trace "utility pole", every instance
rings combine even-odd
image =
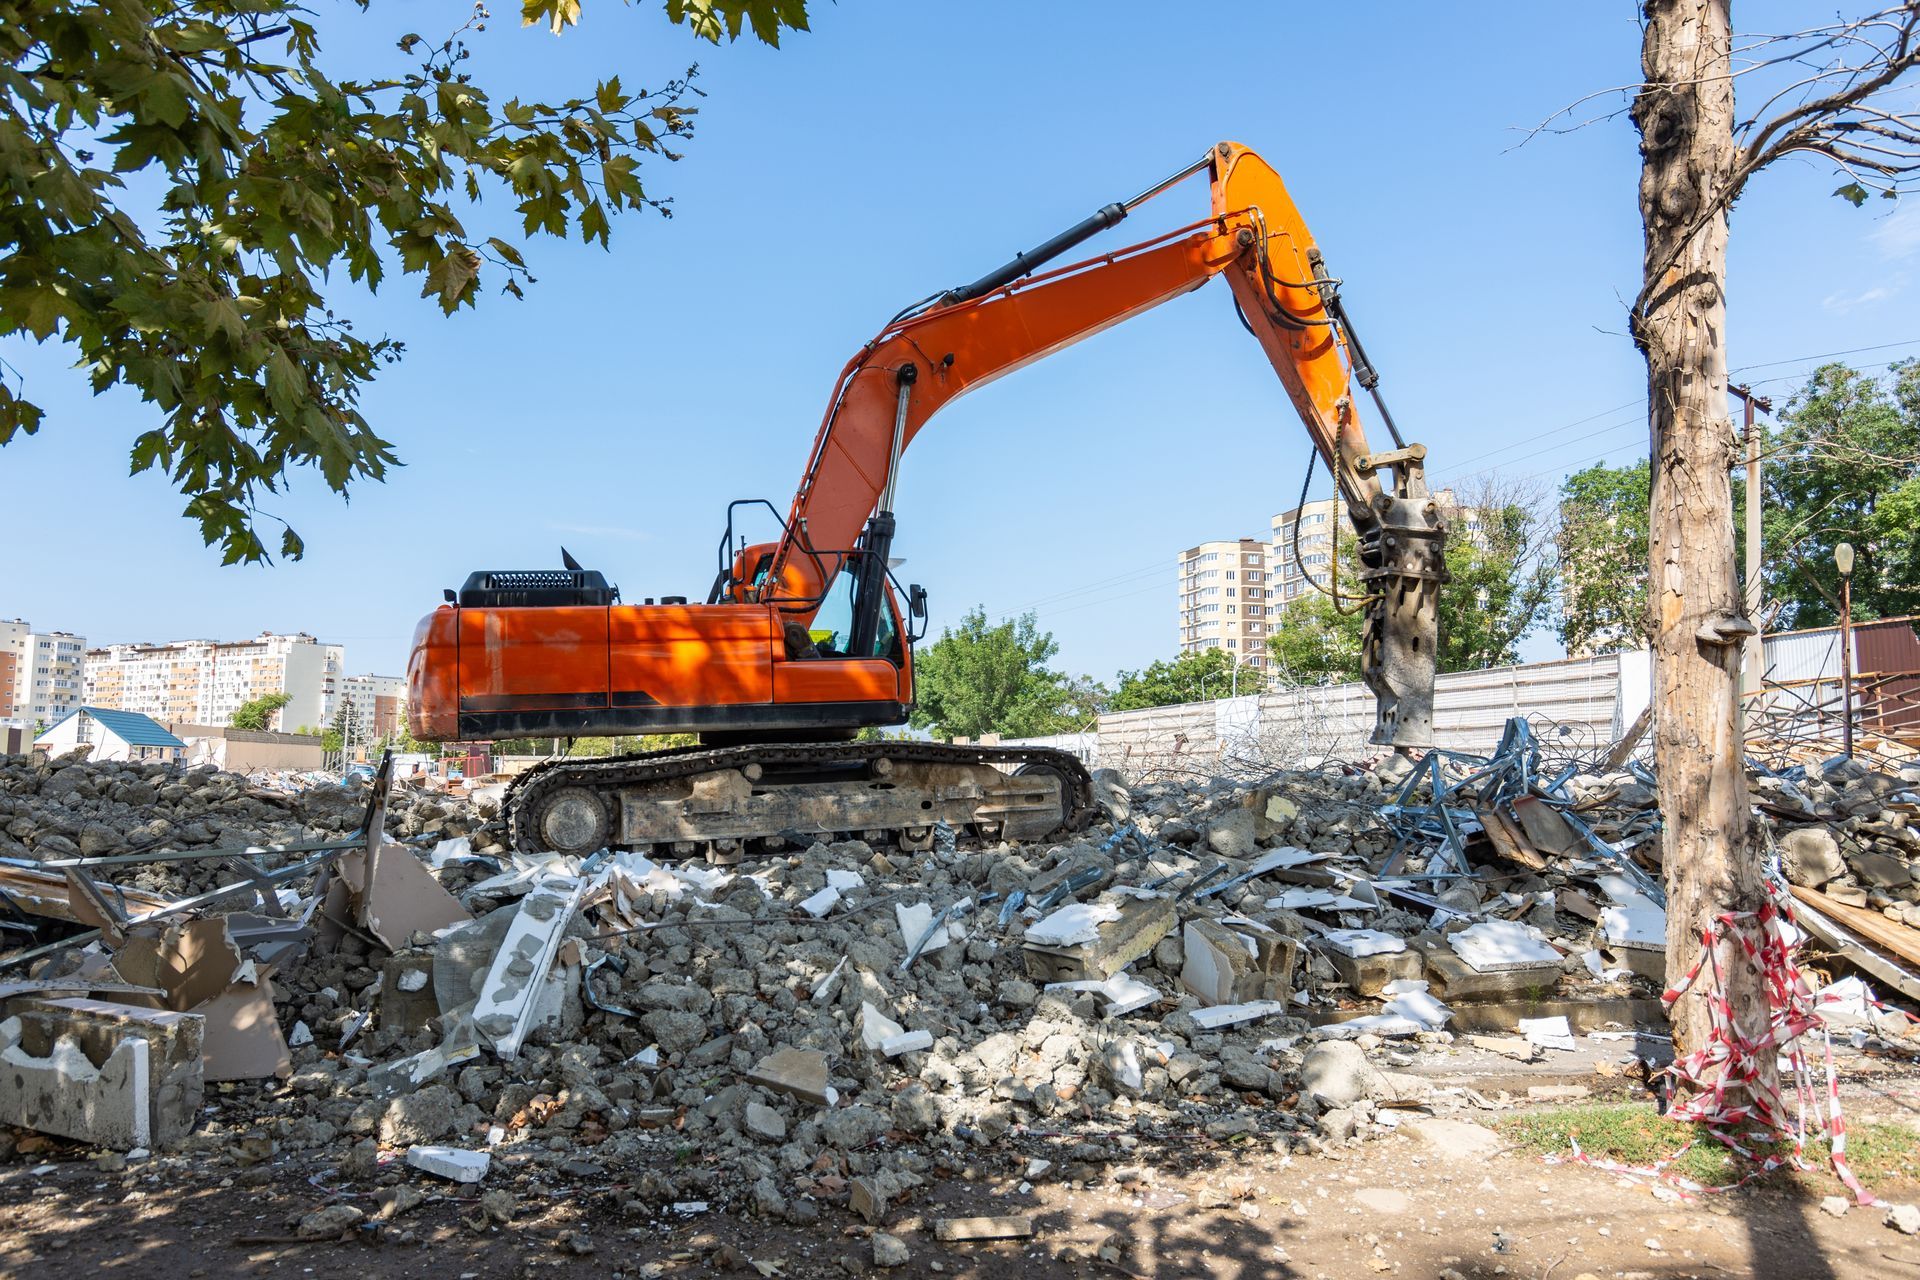
[[[1729,385],[1729,393],[1742,399],[1746,456],[1744,603],[1747,615],[1758,629],[1763,602],[1761,568],[1761,451],[1755,425],[1755,410],[1772,413],[1771,398],[1752,396],[1750,387]],[[1764,675],[1764,638],[1757,629],[1746,641],[1742,669],[1742,700],[1756,696],[1762,687]]]

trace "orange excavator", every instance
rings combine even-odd
[[[914,703],[913,646],[926,629],[926,591],[893,580],[894,497],[904,451],[941,407],[968,391],[1223,276],[1245,327],[1264,351],[1337,485],[1358,535],[1366,681],[1378,698],[1374,742],[1411,752],[1429,747],[1445,523],[1424,482],[1424,447],[1401,442],[1332,276],[1276,171],[1247,148],[1223,141],[1195,163],[1126,201],[1112,204],[970,284],[935,294],[899,312],[842,370],[787,514],[758,499],[730,504],[716,578],[704,604],[673,596],[634,602],[563,552],[563,570],[477,571],[417,626],[409,662],[409,728],[430,742],[694,732],[700,745],[607,758],[555,758],[518,776],[505,797],[516,848],[579,854],[615,845],[730,860],[747,851],[847,833],[926,849],[942,823],[991,839],[1032,840],[1084,824],[1094,810],[1090,776],[1076,756],[1048,748],[855,739],[862,728],[904,723]],[[1210,216],[1141,243],[1044,272],[1040,269],[1175,185],[1205,171],[1212,182]],[[781,530],[775,542],[735,543],[737,513],[766,506]],[[1376,452],[1367,444],[1354,385],[1370,392],[1396,447]]]

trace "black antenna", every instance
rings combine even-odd
[[[583,567],[563,545],[561,551],[564,569],[574,571],[581,571]]]

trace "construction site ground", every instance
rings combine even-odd
[[[130,1275],[149,1280],[222,1276],[407,1277],[591,1277],[925,1275],[1037,1278],[1102,1275],[1246,1278],[1396,1276],[1441,1280],[1714,1277],[1793,1278],[1911,1277],[1920,1272],[1920,1239],[1886,1226],[1884,1209],[1856,1206],[1835,1217],[1830,1197],[1845,1190],[1827,1169],[1775,1177],[1733,1192],[1687,1198],[1663,1184],[1542,1157],[1502,1132],[1502,1121],[1560,1101],[1528,1102],[1528,1089],[1584,1089],[1594,1098],[1646,1100],[1644,1088],[1621,1075],[1620,1063],[1659,1044],[1645,1039],[1520,1063],[1470,1049],[1452,1050],[1417,1068],[1438,1086],[1470,1088],[1490,1104],[1477,1118],[1317,1154],[1278,1155],[1262,1146],[1192,1136],[1139,1143],[1133,1161],[1086,1184],[1024,1181],[1007,1160],[946,1170],[875,1229],[837,1205],[805,1229],[738,1214],[700,1213],[675,1221],[629,1200],[625,1177],[594,1168],[587,1151],[571,1183],[525,1179],[504,1161],[487,1185],[513,1187],[522,1211],[508,1225],[487,1224],[474,1207],[480,1189],[451,1186],[375,1234],[362,1229],[320,1242],[292,1240],[291,1222],[334,1200],[323,1161],[295,1155],[248,1162],[248,1153],[103,1168],[73,1144],[51,1143],[41,1157],[0,1166],[0,1276]],[[1907,1062],[1840,1051],[1849,1122],[1910,1122],[1920,1151],[1920,1069]],[[932,1237],[936,1217],[1030,1216],[1031,1238],[947,1245]],[[873,1231],[898,1235],[912,1257],[890,1273],[872,1265]],[[1016,1158],[1060,1156],[1057,1140],[1036,1131],[1016,1140]],[[1869,1190],[1894,1204],[1920,1199],[1920,1183],[1879,1180]]]

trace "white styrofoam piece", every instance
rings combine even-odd
[[[1149,984],[1121,970],[1105,980],[1078,980],[1046,984],[1042,989],[1047,991],[1064,990],[1093,992],[1106,1002],[1103,1017],[1121,1016],[1152,1004],[1161,998],[1161,993]]]
[[[870,1002],[863,1002],[858,1019],[858,1029],[864,1048],[870,1051],[883,1051],[884,1044],[889,1040],[901,1036],[904,1032],[904,1028],[892,1020]]]
[[[798,903],[800,909],[816,919],[825,917],[840,900],[840,891],[831,885],[824,888]]]
[[[935,1040],[931,1031],[923,1028],[899,1033],[884,1040],[879,1047],[881,1054],[890,1058],[913,1052],[923,1051],[931,1048]]]
[[[1371,955],[1400,953],[1406,950],[1405,939],[1380,931],[1361,928],[1357,929],[1336,929],[1327,931],[1323,936],[1328,945],[1345,955],[1355,958],[1363,958]]]
[[[1263,1000],[1231,1005],[1221,1005],[1192,1011],[1189,1016],[1196,1025],[1209,1029],[1234,1025],[1284,1013],[1287,1007],[1285,1002],[1274,1000]]]
[[[1439,1030],[1452,1016],[1452,1010],[1428,992],[1422,990],[1399,993],[1383,1006],[1383,1013],[1405,1017],[1419,1023],[1428,1030]]]
[[[1544,1047],[1572,1051],[1576,1047],[1570,1024],[1564,1015],[1542,1018],[1517,1020],[1520,1032],[1530,1043]]]
[[[461,1183],[476,1183],[484,1179],[490,1167],[491,1157],[489,1153],[448,1146],[415,1144],[409,1147],[405,1161],[410,1167]]]
[[[844,893],[859,889],[864,886],[863,877],[856,871],[841,869],[828,869],[825,875],[829,886]]]
[[[1546,942],[1540,931],[1513,921],[1490,920],[1480,922],[1447,936],[1450,948],[1474,970],[1485,973],[1560,962],[1560,954]]]
[[[1318,1030],[1323,1037],[1349,1039],[1365,1033],[1381,1036],[1406,1036],[1433,1029],[1414,1019],[1397,1014],[1383,1013],[1367,1015],[1321,1026]]]
[[[915,946],[933,923],[935,910],[927,903],[908,905],[895,903],[896,921],[901,933],[903,947],[909,949]],[[944,921],[923,949],[923,954],[937,950],[947,945],[952,939],[952,934]]]
[[[1091,903],[1069,903],[1057,909],[1026,929],[1023,940],[1036,946],[1059,947],[1077,946],[1097,940],[1099,924],[1117,921],[1122,913],[1116,903],[1095,901]]]

